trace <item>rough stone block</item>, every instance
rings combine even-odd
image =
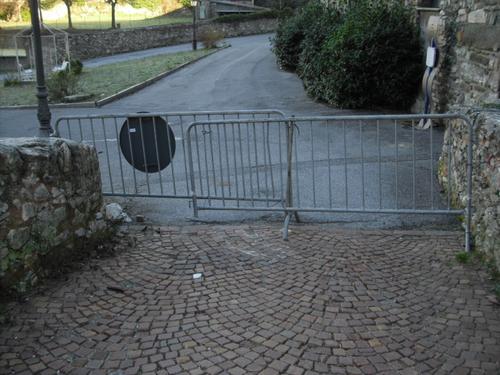
[[[468,22],[471,23],[483,23],[483,24],[487,23],[487,12],[483,9],[480,9],[473,11],[468,14]]]
[[[473,193],[472,197],[473,207],[472,226],[475,245],[477,249],[495,260],[497,267],[500,271],[500,197],[498,193],[500,189],[500,115],[493,113],[484,113],[479,116],[474,131],[475,142],[473,154]],[[446,189],[449,178],[451,185],[451,192],[455,202],[461,206],[465,206],[467,194],[467,167],[467,145],[469,137],[467,129],[462,120],[458,120],[449,125],[454,129],[450,133],[450,127],[446,130],[444,145],[450,140],[452,145],[451,156],[451,170],[447,171],[447,166],[443,163],[439,176],[442,184]],[[447,160],[448,156],[446,145],[443,149],[441,160]]]
[[[95,226],[95,218],[102,208],[102,200],[99,164],[96,151],[91,146],[57,138],[18,138],[14,139],[0,139],[0,203],[0,245],[2,249],[0,262],[8,258],[0,272],[0,288],[10,288],[19,280],[26,282],[27,275],[33,275],[32,282],[39,280],[37,276],[39,255],[43,252],[46,261],[53,249],[58,256],[69,256],[83,243],[78,237],[86,236],[91,241],[92,236],[107,229],[105,221],[99,226]],[[12,254],[15,259],[11,262]]]
[[[468,24],[463,26],[463,40],[462,45],[467,46],[473,47],[478,49],[494,51],[498,51],[500,47],[500,25],[488,25],[472,24]]]

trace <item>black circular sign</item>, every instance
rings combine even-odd
[[[176,146],[174,134],[172,130],[165,120],[158,116],[150,117],[130,117],[123,123],[120,133],[120,148],[127,162],[135,168],[143,172],[150,173],[154,173],[162,170],[170,164],[175,154]]]

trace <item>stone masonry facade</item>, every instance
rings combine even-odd
[[[71,34],[69,40],[72,57],[80,59],[87,59],[121,53],[160,47],[190,42],[192,39],[192,25],[181,24],[183,25],[172,25],[127,29],[86,31]],[[273,19],[260,19],[241,22],[223,23],[208,21],[205,22],[201,21],[198,25],[198,34],[200,35],[205,32],[210,31],[221,31],[225,37],[241,36],[273,32],[277,26],[277,20]]]
[[[483,113],[476,117],[473,135],[475,142],[473,149],[473,188],[472,201],[473,205],[472,224],[472,229],[474,236],[475,247],[487,255],[490,259],[494,259],[499,270],[500,268],[500,172],[499,164],[500,154],[498,141],[500,137],[500,113],[494,114]],[[445,133],[445,145],[451,142],[451,162],[449,170],[446,161],[448,157],[448,148],[444,146],[440,166],[440,179],[443,186],[447,188],[450,179],[452,193],[456,206],[465,206],[467,201],[467,172],[466,168],[467,162],[467,145],[469,137],[467,125],[461,120],[453,120]]]
[[[23,291],[36,283],[40,276],[44,276],[44,265],[49,265],[68,255],[68,251],[77,251],[80,245],[87,243],[107,230],[107,224],[100,213],[102,206],[101,181],[97,156],[95,149],[87,145],[60,139],[19,138],[15,139],[3,138],[0,142],[0,289],[7,290],[14,288]]]
[[[440,0],[440,13],[428,18],[426,34],[428,38],[432,37],[436,39],[440,53],[438,71],[433,89],[433,111],[438,113],[447,112],[458,112],[468,115],[471,119],[475,118],[473,164],[473,206],[472,227],[475,247],[496,261],[497,268],[500,270],[500,93],[500,0]],[[451,142],[451,168],[441,164],[440,171],[440,179],[446,188],[449,179],[457,207],[466,205],[467,144],[470,136],[466,127],[462,120],[456,120],[446,129],[443,157],[447,155],[447,144]]]
[[[441,0],[439,13],[433,15],[428,18],[425,31],[427,44],[432,37],[436,40],[439,51],[438,71],[433,88],[433,103],[435,112],[444,112],[464,106],[473,107],[491,103],[498,103],[500,96],[500,0]]]

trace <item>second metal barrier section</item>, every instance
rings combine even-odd
[[[287,145],[290,132],[290,121],[275,119],[267,120],[235,120],[204,122],[196,122],[190,125],[187,132],[188,150],[194,214],[197,218],[199,210],[232,210],[255,211],[283,211],[286,206],[287,166]]]
[[[286,214],[282,236],[287,240],[290,218],[298,213],[358,213],[424,215],[465,215],[466,233],[466,250],[470,249],[470,227],[472,180],[472,124],[467,117],[455,114],[403,115],[303,117],[286,120],[239,120],[194,122],[189,128],[187,137],[192,198],[195,216],[199,210],[243,210],[280,211]],[[468,180],[467,203],[464,209],[456,207],[453,201],[451,179],[438,181],[438,171],[451,172],[454,168],[450,142],[444,139],[444,127],[419,130],[416,126],[421,119],[444,123],[452,133],[454,127],[464,123],[468,129],[469,135],[467,176]],[[448,151],[442,154],[443,147]]]

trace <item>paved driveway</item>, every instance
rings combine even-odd
[[[58,109],[54,111],[54,118],[70,114],[101,113],[124,113],[142,111],[179,111],[257,109],[273,108],[281,110],[287,115],[318,115],[349,114],[353,111],[343,111],[312,101],[305,93],[301,80],[293,73],[280,70],[272,53],[268,34],[229,39],[232,47],[221,51],[178,72],[135,94],[98,109]],[[335,221],[352,226],[383,228],[423,226],[458,226],[458,221],[446,217],[405,215],[356,215],[344,214],[324,215],[303,215],[303,219]],[[144,214],[148,220],[158,223],[176,223],[193,217],[190,202],[183,200],[149,199],[119,200],[133,214]],[[36,112],[32,110],[0,110],[0,136],[23,136],[36,134]],[[385,199],[385,208],[395,208],[397,197],[410,197],[408,180],[400,178],[400,186],[393,186],[393,166],[384,171],[381,179],[391,191]],[[210,221],[241,221],[249,219],[266,219],[266,215],[242,213],[238,211],[226,212],[203,212],[202,219]],[[431,184],[428,169],[430,152],[426,149],[423,156],[425,168],[418,165],[415,180],[426,189],[422,202],[427,204]],[[361,184],[351,181],[348,189],[351,197],[350,207],[361,207]],[[118,137],[111,134],[109,146],[111,150],[110,161],[115,174],[119,172],[119,160],[116,141]],[[394,154],[395,137],[393,131],[381,132],[383,152]],[[435,171],[443,133],[442,129],[435,129],[434,134],[434,165]],[[110,178],[106,169],[105,144],[101,142],[97,144],[101,157],[104,186]],[[372,133],[364,135],[373,141],[370,147],[366,146],[365,157],[376,157],[374,126],[370,126]],[[367,186],[380,184],[373,178],[378,175],[376,164],[372,163],[367,169]],[[412,131],[401,126],[400,151],[409,145]],[[330,160],[325,142],[316,142],[316,158]],[[311,181],[309,166],[302,163],[300,171],[300,181]],[[317,183],[318,195],[329,196],[329,184],[321,180]],[[357,131],[347,135],[349,147],[358,150]],[[180,151],[175,158],[179,165],[176,170],[178,175],[185,169]],[[350,170],[351,175],[360,175],[360,162],[355,162]],[[302,154],[309,154],[309,143],[305,143],[309,132],[303,131],[304,148]],[[315,139],[325,139],[325,135],[317,126],[314,131]],[[435,197],[439,196],[438,180],[433,177],[432,182]],[[334,180],[341,181],[342,168],[337,168],[333,174]],[[366,189],[368,199],[376,200],[375,189]],[[310,195],[311,187],[306,186],[302,189],[304,197]],[[417,139],[422,138],[428,144],[428,134],[417,133]],[[180,175],[177,180],[184,185],[188,176]],[[345,196],[340,186],[332,194]],[[147,178],[143,175],[140,181],[144,190]],[[131,176],[129,172],[128,190],[132,191]],[[318,176],[326,174],[324,169],[318,171]],[[342,139],[338,129],[336,140]],[[119,181],[121,176],[115,176],[114,181]],[[107,138],[98,134],[97,139]],[[180,140],[184,134],[176,134]],[[406,135],[406,144],[401,143]],[[406,167],[406,176],[411,175]],[[157,183],[155,189],[160,190]]]
[[[67,281],[56,282],[24,305],[12,306],[13,325],[2,328],[0,339],[0,373],[87,374],[314,374],[421,374],[497,374],[500,369],[500,309],[488,302],[489,285],[483,272],[459,265],[454,260],[454,254],[461,246],[462,234],[453,232],[340,231],[325,227],[296,226],[289,242],[280,241],[279,226],[207,226],[169,227],[143,232],[133,229],[138,241],[130,248],[125,239],[117,247],[118,254],[110,258],[92,261],[83,271],[72,274]],[[193,273],[203,273],[201,281],[193,281]]]
[[[188,67],[135,94],[100,108],[73,108],[53,110],[53,120],[59,116],[95,113],[150,111],[181,111],[277,108],[284,110],[289,114],[330,114],[345,112],[314,102],[306,96],[300,79],[294,74],[279,70],[270,49],[270,34],[227,39],[232,46]],[[35,134],[37,125],[36,110],[0,110],[0,137],[17,136],[31,136]],[[96,60],[91,63],[101,63],[111,57]]]

